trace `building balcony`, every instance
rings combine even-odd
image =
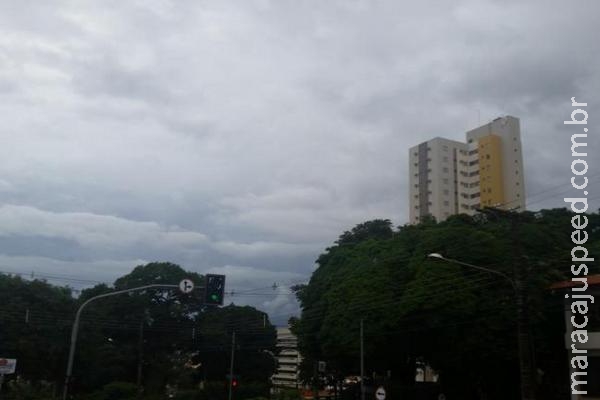
[[[298,374],[284,373],[280,373],[278,372],[272,376],[272,379],[276,380],[295,381],[298,379]]]

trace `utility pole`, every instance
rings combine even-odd
[[[318,400],[319,398],[319,390],[317,376],[318,378],[318,361],[314,361],[313,378],[313,399]]]
[[[533,354],[532,347],[533,342],[530,331],[529,306],[527,288],[527,282],[529,275],[529,265],[520,265],[523,258],[519,233],[520,216],[517,212],[495,208],[486,208],[478,211],[497,216],[502,216],[510,220],[510,232],[515,260],[513,264],[513,279],[516,298],[517,314],[517,336],[519,356],[521,396],[521,400],[536,400],[535,392],[536,386],[535,379],[536,371]]]
[[[143,370],[144,348],[144,331],[145,317],[140,322],[139,332],[138,353],[138,357],[137,380],[138,394],[141,398],[143,391],[142,381],[143,375]]]
[[[229,381],[229,385],[228,400],[232,400],[233,378],[234,363],[235,349],[235,331],[233,331],[232,336],[232,342],[231,353],[230,362]]]
[[[360,323],[360,371],[361,377],[360,386],[361,396],[361,400],[365,400],[364,376],[364,331],[363,322],[364,322],[363,318],[361,318]]]
[[[511,220],[511,232],[513,239],[515,254],[518,259],[514,266],[514,279],[517,291],[517,296],[516,300],[517,310],[518,341],[521,385],[521,396],[523,400],[535,400],[535,370],[532,347],[533,341],[530,332],[529,305],[528,299],[527,286],[526,282],[528,278],[528,265],[519,265],[519,260],[522,256],[518,234],[517,220],[518,216],[514,215]]]

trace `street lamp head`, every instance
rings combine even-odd
[[[442,254],[437,253],[431,253],[426,256],[429,258],[443,259],[446,258],[441,255]]]

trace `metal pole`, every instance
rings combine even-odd
[[[365,400],[364,379],[364,337],[363,320],[361,317],[360,324],[360,367],[361,381],[360,386],[361,396],[361,400]]]
[[[312,384],[313,388],[313,399],[317,400],[319,399],[319,395],[318,374],[318,361],[314,361],[313,370],[313,380]]]
[[[231,353],[230,364],[229,383],[229,387],[228,400],[232,400],[233,378],[234,363],[235,349],[235,331],[233,331],[232,336],[232,344]]]
[[[517,317],[517,333],[520,381],[520,391],[522,400],[536,400],[535,368],[532,347],[533,341],[531,337],[528,305],[526,287],[525,281],[528,274],[521,265],[515,265],[512,278],[504,273],[487,268],[452,259],[448,259],[437,253],[431,253],[428,257],[438,259],[476,269],[496,274],[506,279],[511,285],[515,294]],[[496,212],[506,216],[511,219],[511,235],[513,239],[513,250],[517,257],[521,256],[521,249],[518,231],[518,214],[496,209],[491,209],[490,212]]]
[[[4,379],[4,374],[0,374],[0,400],[2,397],[2,390]]]
[[[532,348],[531,345],[533,341],[530,335],[530,330],[529,313],[527,297],[521,266],[517,266],[515,272],[516,280],[517,330],[521,387],[521,398],[524,400],[536,400],[535,385],[535,371]]]
[[[171,285],[154,284],[128,289],[112,292],[96,296],[89,299],[82,304],[77,311],[72,329],[71,338],[71,342],[66,372],[62,399],[67,400],[68,394],[68,390],[72,374],[75,353],[79,327],[80,317],[84,308],[93,301],[102,298],[109,297],[121,294],[153,288],[178,288],[178,285]]]
[[[144,340],[144,325],[145,321],[143,318],[140,322],[139,334],[138,353],[138,361],[137,378],[138,394],[141,398],[143,391],[142,381],[143,379],[143,368],[144,346],[143,344]]]
[[[511,280],[516,293],[517,317],[517,327],[520,375],[521,397],[524,400],[536,400],[536,384],[535,380],[536,370],[534,356],[534,352],[532,351],[533,341],[530,332],[529,307],[527,288],[527,280],[529,276],[529,267],[520,265],[519,261],[523,258],[520,236],[519,227],[521,223],[521,214],[516,213],[511,210],[504,210],[493,207],[480,210],[480,212],[497,216],[502,216],[510,220],[510,234],[512,238],[512,245],[515,260],[513,272],[514,280]]]

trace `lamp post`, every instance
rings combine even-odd
[[[535,393],[534,370],[531,353],[531,340],[529,332],[529,320],[525,298],[526,294],[522,280],[519,278],[520,274],[515,274],[514,278],[502,272],[452,259],[447,258],[438,253],[430,253],[427,257],[494,274],[501,277],[509,282],[514,291],[517,309],[517,328],[518,348],[520,371],[520,378],[521,400],[535,400]]]
[[[494,274],[500,276],[508,281],[516,294],[517,291],[517,285],[515,281],[511,277],[506,274],[502,272],[479,266],[452,259],[447,258],[438,253],[432,253],[428,254],[429,259],[430,258],[442,260],[447,262],[456,264],[461,265],[466,267],[483,271]]]
[[[179,288],[183,291],[181,285],[159,284],[153,284],[116,291],[103,294],[92,297],[85,301],[77,310],[71,333],[71,341],[65,378],[62,400],[68,400],[68,392],[71,379],[78,336],[80,320],[81,315],[85,307],[92,302],[99,299],[137,291],[156,288],[169,289],[174,289]],[[186,288],[187,291],[193,289],[193,284],[191,289]]]

